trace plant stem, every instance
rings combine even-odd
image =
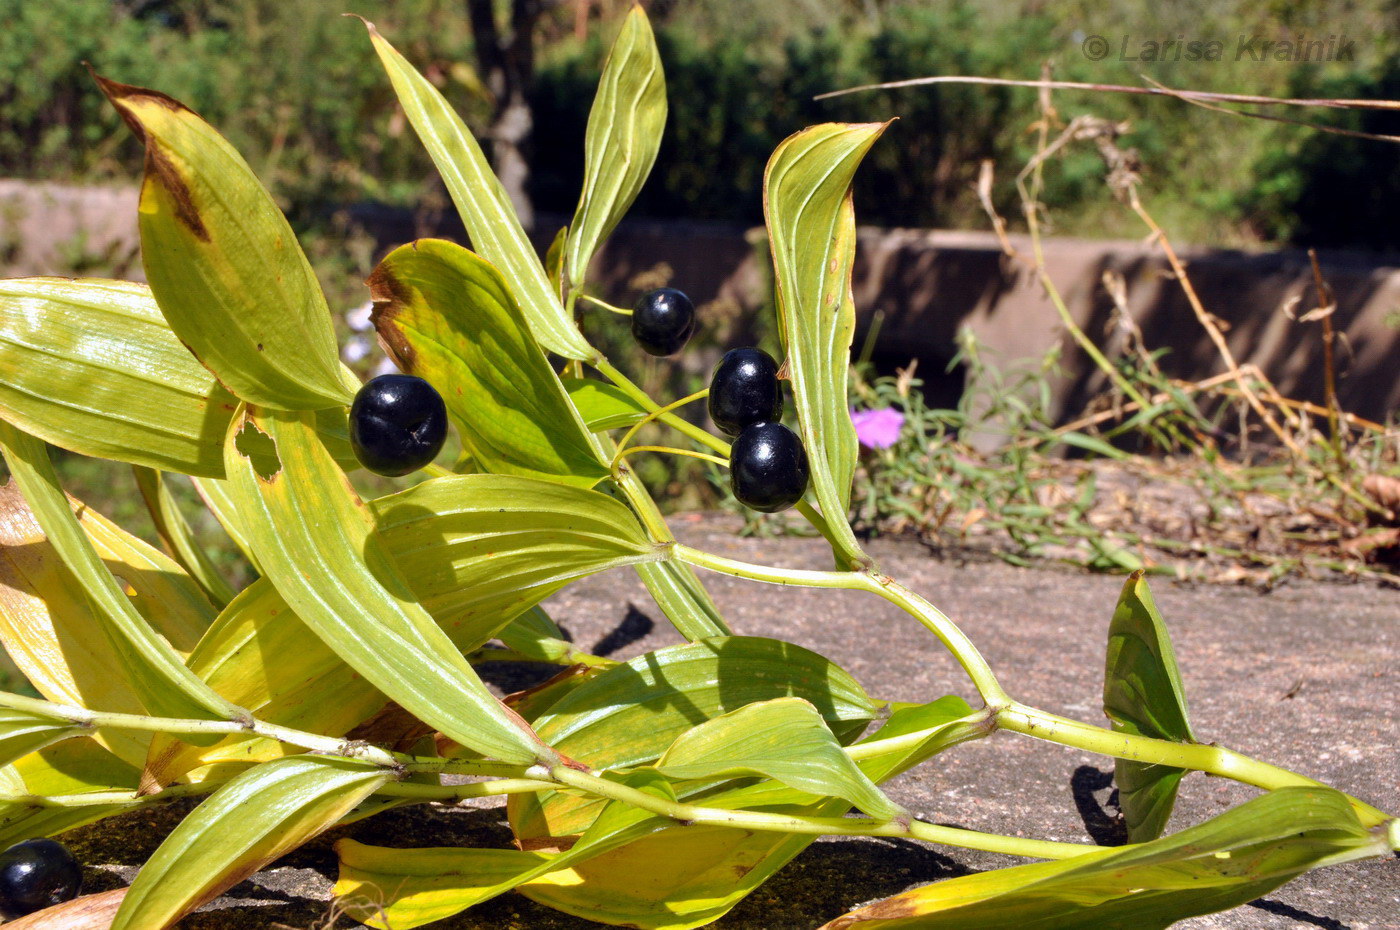
[[[398,766],[398,760],[392,753],[360,741],[324,736],[247,718],[230,721],[168,718],[120,713],[102,713],[75,706],[59,704],[0,692],[0,706],[8,707],[70,721],[86,729],[106,728],[178,734],[238,734],[259,736],[318,752],[363,760],[386,766]]]
[[[658,404],[645,392],[605,359],[600,357],[593,362],[595,368],[632,399],[651,413],[661,422],[665,423],[694,441],[708,448],[727,459],[731,450],[730,444],[695,425]],[[798,512],[811,523],[833,547],[833,551],[839,553],[840,549],[835,536],[824,515],[804,499],[795,506]]]
[[[534,792],[553,789],[558,786],[553,782],[523,778],[503,778],[493,780],[456,785],[419,784],[410,782],[392,782],[384,785],[375,791],[376,795],[391,797],[418,799],[426,801],[443,801]]]
[[[617,369],[605,358],[600,357],[592,361],[594,367],[633,400],[649,412],[657,415],[657,419],[674,428],[694,441],[709,448],[721,455],[729,456],[730,444],[671,412],[662,412],[662,405],[657,404],[649,395]]]
[[[631,316],[635,313],[633,310],[618,307],[602,300],[582,292],[578,292],[574,300],[583,299],[601,308],[620,315]]]
[[[914,616],[940,640],[968,674],[982,699],[988,706],[997,707],[1010,703],[1010,699],[972,641],[948,618],[928,601],[892,579],[876,572],[820,571],[776,568],[738,561],[678,544],[673,547],[673,556],[698,567],[752,580],[776,584],[865,591],[877,594]]]
[[[817,817],[704,807],[671,801],[606,779],[562,766],[554,766],[549,774],[556,781],[591,794],[619,801],[682,822],[729,826],[741,829],[795,834],[906,837],[962,848],[1047,859],[1063,859],[1098,851],[1101,847],[990,834],[921,822],[881,821],[871,818]]]
[[[1013,701],[996,712],[996,727],[1059,744],[1128,760],[1200,771],[1269,790],[1294,786],[1331,787],[1300,774],[1253,759],[1223,747],[1196,743],[1180,743],[1110,730],[1063,717]],[[1361,822],[1369,828],[1393,818],[1371,805],[1347,795]]]
[[[617,445],[619,452],[627,447],[632,438],[646,425],[661,416],[701,398],[708,397],[710,389],[706,388],[650,412],[630,428],[623,436]]]
[[[615,468],[617,463],[631,454],[642,452],[652,452],[690,457],[704,460],[723,467],[729,467],[729,461],[711,454],[665,446],[642,445],[644,446],[634,446],[620,451],[613,457],[613,464]]]

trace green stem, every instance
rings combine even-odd
[[[376,795],[432,801],[460,800],[468,798],[537,792],[557,788],[556,784],[549,781],[521,778],[505,778],[458,785],[438,785],[407,782],[392,782],[384,785],[375,791]]]
[[[872,818],[816,817],[706,807],[670,801],[606,779],[562,766],[555,766],[549,773],[554,780],[585,792],[625,803],[681,822],[728,826],[749,830],[795,834],[906,837],[962,848],[1045,859],[1063,859],[1098,851],[1100,847],[999,835],[931,824],[921,821],[880,821]]]
[[[670,426],[701,445],[705,446],[727,459],[731,451],[730,444],[671,412],[655,402],[651,397],[601,356],[592,363],[596,369],[638,404],[656,416],[657,420]],[[841,553],[841,547],[825,516],[804,500],[795,505],[798,512],[813,525],[832,546],[834,552]]]
[[[667,424],[696,442],[709,448],[718,454],[728,457],[730,450],[729,444],[708,432],[671,412],[662,412],[662,406],[611,364],[607,359],[600,357],[592,361],[594,367],[630,398],[649,412],[656,414],[658,420]]]
[[[578,299],[583,299],[601,308],[620,315],[632,316],[634,312],[633,310],[618,307],[593,296],[580,292],[576,292],[575,301]]]
[[[623,459],[632,454],[642,452],[653,452],[701,459],[723,467],[729,467],[729,460],[705,453],[665,446],[641,445],[624,449],[616,453],[613,459],[614,468]]]
[[[360,741],[324,736],[268,723],[250,718],[229,721],[156,717],[132,714],[95,712],[81,707],[54,703],[0,692],[0,705],[72,722],[85,729],[99,729],[106,728],[175,734],[238,734],[259,736],[321,753],[361,759],[381,765],[398,766],[398,760],[392,753]]]
[[[669,413],[698,399],[708,397],[710,389],[706,388],[650,412],[630,428],[623,436],[617,445],[619,451],[625,449],[634,436],[648,423],[652,422],[660,416]]]
[[[775,584],[865,591],[877,594],[914,616],[940,640],[968,674],[987,706],[998,707],[1009,703],[1010,699],[973,643],[949,618],[923,598],[887,576],[872,572],[820,571],[776,568],[738,561],[678,544],[673,549],[673,556],[695,566],[752,580]]]
[[[1194,743],[1180,743],[1110,730],[1063,717],[1012,701],[997,711],[995,719],[998,728],[1071,747],[1133,761],[1200,771],[1269,790],[1295,786],[1331,787],[1300,774],[1253,759],[1223,747]],[[1363,825],[1370,828],[1393,818],[1363,801],[1347,795]]]

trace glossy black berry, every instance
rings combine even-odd
[[[779,366],[769,354],[758,348],[737,348],[726,353],[713,372],[708,399],[709,414],[718,428],[727,435],[736,436],[746,427],[756,422],[777,422],[782,416],[783,398],[777,375]]]
[[[791,430],[777,422],[760,422],[746,427],[732,445],[730,462],[732,490],[738,501],[755,510],[771,513],[786,509],[801,499],[807,487],[809,476],[808,459],[800,438]]]
[[[366,469],[388,477],[406,475],[430,463],[444,445],[448,422],[444,402],[436,390],[425,380],[411,375],[389,374],[374,378],[359,390],[351,407],[349,423],[350,440],[356,457]]]
[[[632,333],[638,344],[649,354],[656,356],[670,356],[680,351],[694,332],[696,320],[693,302],[682,292],[672,288],[659,288],[644,295],[636,302],[631,320]]]
[[[0,854],[0,915],[7,919],[14,919],[75,898],[80,891],[82,880],[81,867],[66,847],[52,839],[30,839],[12,846]]]

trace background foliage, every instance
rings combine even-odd
[[[1034,121],[1034,93],[1001,88],[944,86],[813,102],[814,94],[856,84],[940,73],[1033,79],[1047,61],[1060,79],[1141,85],[1145,76],[1175,87],[1282,95],[1398,96],[1400,68],[1394,30],[1395,0],[1152,4],[1142,0],[1105,7],[1076,0],[926,3],[915,0],[767,0],[658,0],[649,4],[668,75],[672,127],[637,209],[642,216],[756,223],[761,219],[758,191],[764,160],[778,140],[816,121],[901,117],[863,172],[856,194],[865,224],[922,226],[982,225],[971,187],[980,158],[1023,163],[1034,140],[1011,130]],[[368,57],[362,34],[338,14],[352,9],[375,20],[478,129],[490,120],[491,101],[473,65],[471,33],[460,1],[408,0],[355,4],[339,0],[69,0],[56,4],[1,0],[0,67],[0,175],[86,180],[129,179],[140,161],[81,65],[184,99],[228,136],[304,228],[348,202],[368,200],[415,206],[437,195],[435,176]],[[1383,222],[1400,204],[1400,172],[1390,146],[1220,115],[1162,99],[1064,94],[1057,101],[1069,117],[1084,112],[1134,123],[1125,143],[1142,150],[1152,188],[1172,192],[1172,207],[1158,218],[1176,236],[1215,245],[1290,240],[1309,245],[1393,246]],[[574,38],[575,3],[549,6],[539,28],[532,194],[538,210],[571,212],[582,167],[582,130],[606,43],[627,3],[595,0],[585,41]],[[1136,234],[1104,195],[1095,155],[1072,152],[1043,198],[1061,220],[1057,232],[1090,235]],[[1355,39],[1356,60],[1318,63],[1234,60],[1238,35],[1290,40],[1300,33],[1309,38],[1335,34]],[[1142,40],[1219,38],[1226,42],[1225,62],[1116,60],[1125,35],[1130,57]],[[1306,117],[1396,133],[1395,116],[1310,113]],[[1081,45],[1087,35],[1103,35],[1115,48],[1105,61],[1086,60]],[[998,198],[1012,205],[1010,178]]]

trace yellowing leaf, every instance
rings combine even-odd
[[[334,894],[350,914],[373,928],[405,930],[440,920],[538,878],[588,860],[653,831],[667,821],[622,802],[610,802],[590,829],[566,850],[551,853],[505,849],[430,848],[422,849],[385,849],[344,840],[335,844],[342,863]],[[674,802],[675,798],[668,784],[653,773],[640,772],[617,777],[623,784]],[[366,901],[383,904],[383,910],[366,906]]]
[[[148,713],[168,717],[234,719],[240,710],[220,697],[189,670],[168,640],[157,633],[136,608],[121,583],[110,573],[80,525],[58,483],[45,444],[0,421],[0,445],[13,477],[39,526],[86,598],[97,629],[101,631],[109,648],[110,672],[128,692],[136,695]]]
[[[855,320],[850,281],[855,249],[855,223],[850,188],[857,166],[888,124],[831,124],[812,126],[783,140],[769,160],[764,179],[764,206],[776,276],[776,294],[783,341],[801,435],[811,466],[812,488],[831,529],[838,560],[851,563],[866,561],[845,517],[859,447],[847,400],[848,365]]]
[[[258,765],[221,787],[180,823],[140,870],[114,919],[111,930],[162,930],[219,893],[328,828],[386,782],[390,774],[380,767],[341,758],[304,755]]]
[[[245,531],[264,572],[300,619],[350,666],[409,713],[455,740],[493,758],[519,763],[556,759],[527,726],[491,695],[463,656],[410,591],[381,542],[371,534],[374,520],[315,435],[312,416],[249,410],[235,416],[226,445],[226,466]]]
[[[582,286],[590,260],[635,199],[653,166],[662,138],[667,112],[666,90],[663,69],[649,22],[643,8],[636,4],[628,14],[608,56],[589,117],[585,139],[585,163],[584,184],[564,248],[562,284],[565,294]]]
[[[192,474],[222,475],[222,438],[237,401],[200,365],[169,329],[146,285],[97,279],[19,278],[0,281],[0,417],[49,443],[84,454]]]
[[[408,118],[437,167],[468,231],[474,250],[497,268],[510,283],[535,338],[545,349],[568,358],[588,361],[597,355],[574,324],[553,287],[500,182],[492,172],[478,143],[441,93],[409,64],[370,24],[366,23],[370,37]]]
[[[464,446],[482,471],[540,477],[591,487],[608,473],[569,398],[529,331],[511,288],[495,268],[477,255],[448,241],[425,239],[397,249],[382,261],[368,280],[375,304],[373,319],[381,340],[402,370],[429,380],[441,393]]]
[[[468,652],[481,646],[515,617],[578,577],[660,556],[625,505],[600,493],[541,481],[504,476],[474,475],[434,479],[370,503],[377,515],[378,537],[419,603],[428,610],[458,651]],[[268,580],[262,578],[239,595],[221,615],[188,659],[190,668],[218,692],[269,722],[339,737],[382,707],[386,697],[299,619]],[[204,751],[169,737],[157,736],[152,743],[147,776],[162,785],[202,764],[218,761],[257,761],[281,756],[286,750],[275,742],[247,736],[231,737]]]
[[[994,870],[927,885],[859,909],[825,925],[824,930],[905,928],[961,930],[970,927],[1008,927],[1061,930],[1085,927],[1124,927],[1159,930],[1187,918],[1227,909],[1257,898],[1311,868],[1389,853],[1385,841],[1363,828],[1345,797],[1327,788],[1284,788],[1255,799],[1188,830],[1144,844],[1106,849],[1065,860]]]
[[[98,78],[99,85],[147,150],[139,213],[143,263],[155,300],[177,337],[239,398],[272,408],[318,409],[350,402],[355,391],[343,374],[326,300],[290,226],[242,157],[215,130],[183,105],[162,93]]]

